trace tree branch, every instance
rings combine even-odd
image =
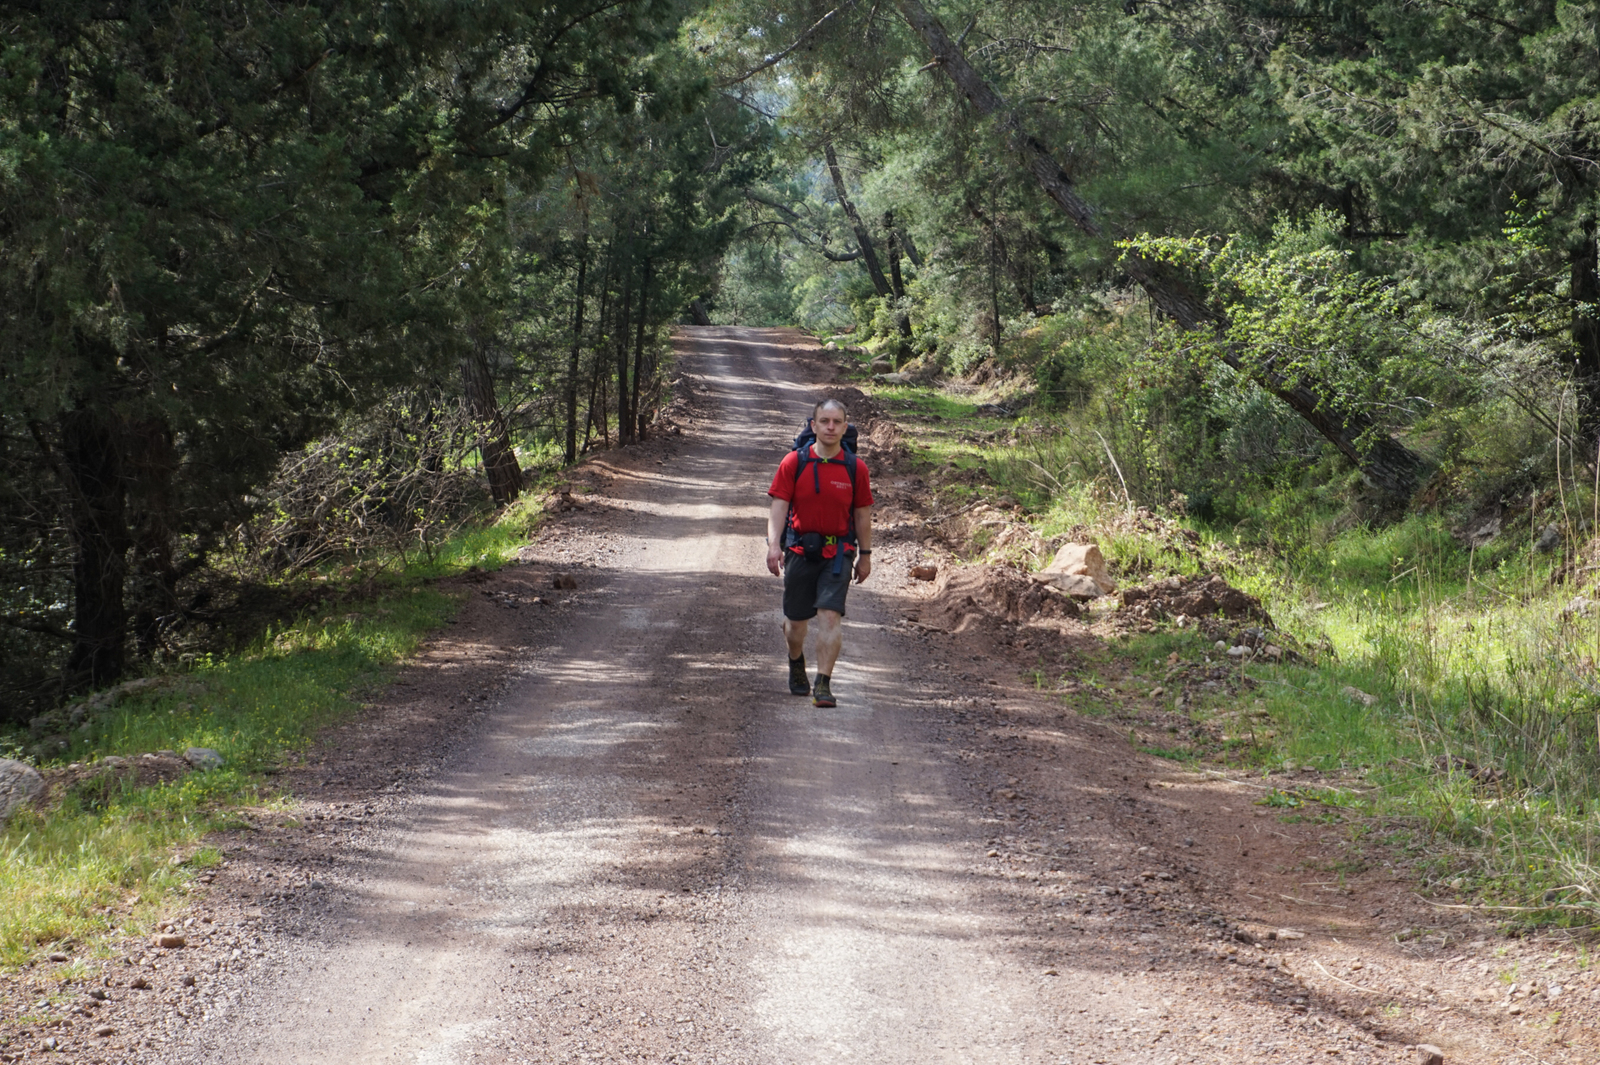
[[[499,110],[495,119],[477,133],[481,134],[494,130],[509,122],[530,104],[536,102],[536,93],[550,80],[551,72],[546,61],[550,51],[570,32],[584,22],[597,17],[616,7],[624,6],[627,0],[611,0],[597,7],[581,13],[555,30],[549,38],[545,41],[532,76],[525,84],[517,100]]]
[[[804,220],[796,211],[783,204],[763,196],[753,190],[745,189],[745,196],[750,201],[776,210],[784,217],[773,221],[753,224],[742,231],[747,233],[759,228],[778,226],[788,229],[801,244],[816,250],[830,261],[840,263],[857,261],[863,257],[860,249],[847,252],[834,252],[822,241],[815,239],[801,230],[798,223]]]
[[[824,143],[825,160],[834,185],[837,199],[848,219],[855,234],[862,259],[879,297],[891,296],[892,291],[875,253],[871,237],[854,203],[850,200],[832,141]]]
[[[1439,5],[1461,13],[1469,17],[1490,23],[1512,31],[1524,37],[1531,35],[1531,31],[1519,25],[1497,17],[1490,13],[1481,9],[1470,8],[1458,3],[1453,3],[1448,0],[1433,0]]]
[[[742,83],[782,61],[810,39],[837,14],[853,5],[854,0],[848,1],[827,12],[785,49],[770,56],[761,63],[745,73],[719,83],[718,88],[725,88]]]
[[[76,636],[72,631],[35,615],[17,615],[13,616],[0,616],[0,622],[11,627],[50,636],[70,642],[75,640]]]
[[[800,221],[800,215],[791,208],[786,205],[768,198],[750,189],[745,189],[744,194],[748,200],[774,209],[791,221]]]

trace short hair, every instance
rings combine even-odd
[[[840,399],[831,397],[822,400],[816,404],[813,411],[812,418],[815,419],[825,409],[831,407],[837,409],[848,421],[848,412],[846,407]]]

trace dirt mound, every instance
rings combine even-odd
[[[963,631],[987,617],[1016,622],[1039,618],[1077,618],[1081,609],[1072,600],[1035,581],[1013,568],[994,564],[956,568],[946,577],[942,574],[934,596],[921,610],[919,620],[924,626],[956,632]]]
[[[928,518],[925,526],[959,554],[972,561],[987,560],[993,562],[1026,562],[1029,569],[1048,553],[1046,545],[1020,517],[1020,512],[1013,508],[1002,508],[979,502],[944,516]],[[940,478],[947,483],[952,478]]]
[[[879,402],[856,387],[835,384],[827,386],[817,394],[817,399],[836,399],[846,406],[850,421],[860,427],[858,431],[866,431],[866,427],[875,419],[886,417],[886,411]]]
[[[893,451],[900,442],[900,435],[892,420],[882,417],[874,417],[859,430],[864,451],[870,448],[871,453],[881,454]]]
[[[69,792],[76,791],[81,799],[91,804],[102,803],[124,786],[143,787],[179,780],[194,771],[194,767],[175,751],[164,750],[130,757],[110,756],[91,763],[78,763],[42,770],[46,788],[34,804],[43,810],[57,805]]]
[[[1232,619],[1249,619],[1259,621],[1270,627],[1273,623],[1258,599],[1233,587],[1216,574],[1199,577],[1173,577],[1126,589],[1121,593],[1122,611],[1136,617],[1155,619],[1176,619],[1181,617],[1204,619],[1220,616]]]

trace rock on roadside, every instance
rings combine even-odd
[[[1097,545],[1092,543],[1068,543],[1059,548],[1050,564],[1032,576],[1034,579],[1054,586],[1075,598],[1092,598],[1116,591],[1116,585],[1108,576],[1105,559]]]
[[[1075,600],[1085,601],[1099,598],[1103,593],[1102,587],[1091,577],[1086,575],[1066,574],[1041,574],[1033,574],[1033,579],[1049,586]]]
[[[37,797],[44,790],[44,780],[37,771],[25,763],[10,759],[0,759],[0,824],[5,823],[14,812]]]
[[[225,764],[224,758],[214,749],[194,747],[188,747],[183,754],[183,759],[198,770],[208,770],[220,768]]]

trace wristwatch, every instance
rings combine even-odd
[[[873,553],[871,549],[858,549],[857,553],[859,557],[860,556],[869,556]]]

